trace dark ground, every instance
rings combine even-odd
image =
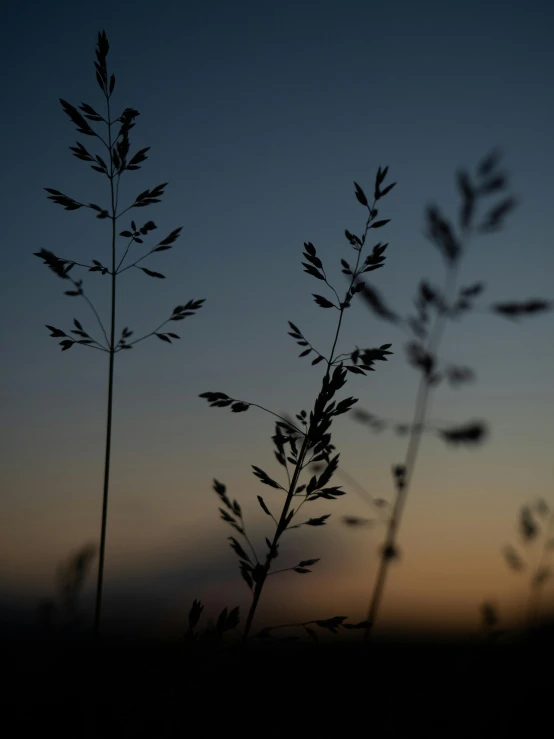
[[[535,736],[548,725],[553,683],[554,629],[549,627],[529,638],[516,638],[504,643],[481,643],[457,639],[437,641],[403,638],[375,641],[365,650],[357,637],[347,645],[338,634],[331,643],[302,645],[283,643],[273,639],[256,640],[256,647],[241,659],[234,648],[213,648],[200,644],[106,641],[95,647],[87,640],[14,640],[4,645],[2,663],[7,685],[3,690],[3,720],[8,736],[103,737],[162,739],[166,737],[339,737],[362,736],[389,737],[469,737]]]

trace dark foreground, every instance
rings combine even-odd
[[[3,670],[8,686],[3,690],[2,733],[7,736],[92,738],[239,737],[432,737],[526,737],[543,735],[552,700],[554,641],[551,629],[533,636],[496,644],[462,640],[441,641],[402,639],[374,642],[365,650],[359,640],[346,644],[338,636],[334,643],[297,645],[262,639],[243,658],[233,647],[115,641],[94,647],[88,641],[13,642],[3,649]]]

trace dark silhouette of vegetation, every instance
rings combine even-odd
[[[520,547],[508,543],[501,552],[507,565],[514,572],[527,574],[529,592],[525,622],[522,627],[530,632],[540,623],[541,617],[540,611],[542,597],[546,586],[553,576],[552,557],[554,550],[554,511],[541,497],[531,503],[524,504],[520,509],[517,523]],[[500,621],[498,608],[487,601],[482,607],[486,624],[491,627],[496,626]],[[522,555],[521,546],[526,552]],[[488,610],[488,617],[485,615]]]
[[[399,558],[398,534],[410,487],[416,467],[422,436],[425,431],[432,431],[447,444],[477,445],[486,438],[486,424],[482,421],[471,421],[461,426],[449,428],[437,428],[428,424],[426,419],[430,397],[435,388],[444,381],[455,387],[473,380],[476,375],[471,368],[444,361],[439,353],[442,338],[448,320],[459,320],[473,309],[475,300],[484,292],[485,286],[482,282],[459,286],[461,264],[470,242],[475,236],[499,231],[505,218],[517,205],[516,197],[507,195],[477,220],[477,211],[481,201],[506,189],[508,182],[507,175],[497,170],[501,154],[494,150],[479,163],[473,176],[464,169],[457,172],[457,183],[461,201],[456,225],[445,218],[436,205],[429,206],[426,213],[427,237],[437,248],[443,260],[446,273],[442,289],[432,285],[426,280],[421,281],[414,302],[415,314],[404,318],[389,306],[373,286],[366,284],[361,289],[361,297],[375,316],[404,330],[409,336],[406,351],[408,361],[421,375],[412,424],[395,424],[397,432],[408,434],[408,445],[403,463],[393,465],[394,497],[387,520],[385,539],[380,552],[380,563],[368,611],[365,636],[367,641],[378,615],[391,563]],[[512,318],[541,313],[552,308],[552,302],[540,299],[490,305],[490,311]],[[380,430],[387,424],[372,414],[357,409],[357,418]]]
[[[38,610],[39,621],[43,629],[49,633],[64,635],[73,633],[82,625],[85,616],[80,603],[82,591],[97,553],[96,545],[87,544],[69,557],[67,561],[60,565],[57,572],[57,594],[55,598],[45,598],[39,603]]]
[[[167,183],[141,192],[127,208],[118,207],[121,174],[139,169],[149,148],[140,149],[131,157],[129,134],[139,113],[129,107],[115,119],[110,108],[116,78],[107,69],[108,39],[102,31],[96,44],[96,79],[107,104],[105,116],[83,102],[77,109],[62,99],[61,105],[79,132],[105,146],[105,159],[77,143],[71,152],[109,182],[109,207],[83,203],[48,187],[49,199],[69,210],[88,208],[111,226],[111,256],[84,264],[43,249],[36,254],[68,286],[67,295],[84,299],[100,329],[97,337],[75,317],[71,331],[47,326],[65,352],[76,344],[109,354],[106,448],[100,544],[83,546],[58,568],[55,595],[40,602],[38,614],[42,632],[57,638],[7,648],[8,700],[23,735],[35,736],[50,723],[58,736],[176,737],[188,732],[203,738],[238,733],[243,737],[339,737],[365,726],[377,736],[465,737],[537,732],[542,717],[529,709],[531,699],[539,706],[547,698],[545,684],[513,677],[533,674],[544,660],[543,648],[554,640],[554,624],[540,613],[542,591],[552,574],[548,561],[554,549],[554,511],[543,499],[522,506],[518,519],[519,545],[504,548],[506,563],[516,572],[529,573],[530,589],[526,624],[510,633],[503,626],[497,604],[491,600],[480,605],[483,633],[477,636],[374,632],[392,562],[399,558],[399,532],[424,433],[452,447],[475,448],[487,438],[488,423],[473,418],[461,424],[428,419],[430,397],[442,382],[458,388],[476,379],[473,369],[445,359],[439,350],[447,323],[473,312],[486,287],[480,282],[460,286],[462,259],[473,236],[498,230],[517,202],[508,195],[477,220],[480,201],[507,189],[507,175],[497,171],[500,156],[495,151],[480,162],[473,176],[461,170],[457,177],[461,203],[456,226],[434,206],[427,208],[428,235],[443,259],[446,273],[442,288],[421,280],[415,298],[415,314],[403,319],[363,276],[384,266],[387,243],[368,244],[373,230],[386,226],[376,205],[396,184],[385,185],[388,167],[377,171],[371,199],[356,182],[354,194],[366,213],[362,235],[344,230],[354,258],[339,260],[348,285],[343,296],[332,284],[314,245],[304,241],[304,271],[319,282],[326,294],[312,294],[316,305],[337,318],[328,351],[321,352],[297,325],[289,321],[290,334],[312,365],[323,370],[311,408],[292,416],[213,390],[199,395],[212,406],[241,413],[257,407],[275,418],[272,440],[281,478],[253,464],[253,474],[275,497],[256,496],[272,530],[261,549],[246,527],[241,506],[217,478],[212,482],[222,520],[233,530],[228,540],[239,561],[239,571],[252,596],[242,631],[239,607],[223,608],[215,620],[203,625],[204,604],[195,598],[178,641],[123,640],[104,633],[102,641],[67,639],[84,633],[83,589],[97,553],[99,557],[93,635],[99,635],[109,490],[115,355],[154,335],[166,344],[180,337],[163,327],[194,314],[205,301],[192,299],[176,308],[155,330],[138,337],[126,326],[116,338],[116,278],[131,268],[157,280],[165,276],[141,265],[149,255],[170,249],[181,233],[179,227],[137,258],[131,254],[157,227],[152,220],[139,227],[134,221],[118,234],[126,243],[118,250],[117,221],[127,211],[159,202]],[[296,528],[326,526],[331,514],[299,517],[301,507],[316,500],[334,502],[347,492],[331,480],[340,478],[374,509],[374,519],[343,515],[343,523],[352,528],[386,527],[366,621],[351,624],[344,615],[264,626],[251,638],[256,613],[268,578],[286,572],[309,575],[321,557],[284,561],[283,536]],[[344,315],[358,295],[375,316],[408,334],[407,360],[421,375],[413,418],[407,422],[355,408],[356,397],[338,398],[350,374],[364,376],[392,354],[390,344],[338,353]],[[335,418],[346,413],[375,432],[392,430],[409,441],[403,462],[392,466],[394,497],[389,501],[370,492],[341,467],[330,431]],[[109,278],[111,320],[107,328],[74,272],[81,268]],[[553,302],[536,298],[518,302],[493,303],[486,310],[513,321],[550,310]],[[359,630],[372,637],[370,662],[360,663]],[[270,698],[288,692],[280,708],[270,711]],[[106,137],[94,131],[89,122],[106,125]]]
[[[345,229],[345,236],[355,255],[354,263],[341,259],[342,273],[346,275],[349,283],[343,299],[331,284],[315,246],[310,242],[304,242],[304,271],[327,286],[330,291],[329,298],[319,294],[313,294],[314,301],[320,308],[339,312],[330,351],[326,355],[317,350],[297,325],[289,321],[289,334],[301,348],[300,357],[314,356],[311,365],[326,364],[321,386],[311,411],[300,410],[294,423],[258,404],[233,398],[223,392],[207,392],[200,394],[214,407],[228,407],[235,413],[247,411],[252,405],[277,417],[273,440],[277,462],[284,468],[287,481],[283,484],[275,480],[259,467],[252,464],[254,475],[265,485],[282,493],[284,499],[277,513],[273,514],[274,504],[268,505],[261,495],[257,496],[261,508],[275,525],[273,536],[265,539],[266,553],[260,557],[248,536],[240,504],[227,496],[226,485],[214,479],[214,490],[221,500],[220,516],[243,538],[248,552],[234,536],[229,537],[232,547],[239,558],[240,573],[252,592],[252,598],[243,633],[243,645],[248,638],[259,601],[268,577],[286,571],[307,575],[320,558],[306,559],[290,566],[271,571],[273,561],[278,557],[281,538],[285,532],[305,526],[324,526],[331,514],[313,517],[299,523],[292,523],[303,505],[321,499],[332,501],[345,493],[340,486],[328,486],[338,466],[339,454],[331,455],[335,448],[331,443],[330,429],[334,418],[349,411],[358,400],[350,396],[337,402],[334,395],[346,385],[348,373],[365,375],[369,371],[373,371],[375,362],[387,360],[391,344],[365,349],[356,348],[346,353],[337,353],[337,346],[345,311],[364,287],[361,275],[384,266],[387,243],[377,242],[369,254],[362,256],[368,238],[374,229],[385,227],[390,219],[379,219],[378,202],[391,191],[396,183],[383,186],[389,167],[379,168],[374,183],[372,204],[358,183],[354,183],[356,199],[367,211],[365,226],[361,237]],[[300,483],[301,473],[312,464],[323,460],[327,463],[319,476],[314,474],[305,485]],[[314,621],[319,626],[330,621],[340,626],[346,617]],[[269,636],[267,629],[262,635]]]
[[[101,332],[100,338],[94,338],[75,317],[74,326],[68,333],[56,327],[47,325],[52,337],[63,339],[59,342],[64,352],[76,344],[107,353],[109,358],[107,416],[101,529],[94,627],[95,635],[99,633],[101,613],[112,439],[112,425],[114,382],[114,359],[118,352],[131,349],[139,342],[154,335],[166,344],[180,338],[176,333],[162,330],[169,323],[183,320],[201,308],[204,301],[191,299],[185,304],[177,305],[169,316],[152,331],[131,340],[135,331],[125,326],[116,342],[116,289],[118,276],[131,269],[135,269],[152,278],[165,280],[165,275],[141,265],[145,259],[155,253],[171,249],[182,231],[180,226],[139,256],[130,251],[136,245],[141,245],[158,226],[150,220],[139,227],[133,219],[118,235],[124,241],[120,247],[116,231],[122,216],[133,208],[142,208],[160,202],[168,182],[139,193],[131,204],[124,208],[119,207],[119,189],[121,177],[125,172],[136,171],[147,158],[148,146],[130,155],[130,133],[140,112],[132,108],[126,108],[118,117],[114,117],[112,102],[116,79],[114,74],[108,74],[107,57],[110,47],[106,34],[103,30],[98,35],[95,66],[97,83],[105,99],[106,111],[105,116],[84,102],[77,108],[60,98],[60,103],[79,133],[97,140],[105,148],[104,157],[92,153],[80,142],[70,149],[75,157],[90,164],[92,169],[107,179],[109,190],[109,205],[105,207],[97,204],[80,202],[55,189],[47,188],[48,198],[68,211],[89,208],[99,219],[108,220],[110,228],[110,253],[107,263],[105,259],[92,259],[90,264],[82,264],[68,258],[57,256],[44,248],[36,253],[55,274],[73,286],[64,293],[69,296],[83,298],[92,312]],[[75,267],[87,269],[104,277],[108,274],[111,285],[110,322],[107,331],[97,310],[85,293],[82,279],[74,279],[70,273]],[[107,132],[102,136],[88,122],[104,125]]]

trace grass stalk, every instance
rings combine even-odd
[[[71,333],[79,338],[74,338],[61,329],[47,325],[52,337],[61,339],[62,352],[77,344],[109,354],[105,448],[101,523],[98,567],[93,632],[95,639],[100,635],[107,531],[112,443],[115,356],[118,352],[131,349],[138,343],[152,336],[170,344],[181,337],[173,332],[160,331],[167,323],[184,320],[201,308],[204,300],[190,300],[184,305],[177,305],[170,315],[156,329],[130,341],[134,332],[127,327],[122,329],[121,336],[116,344],[116,297],[117,277],[133,267],[151,278],[165,279],[165,275],[138,265],[154,253],[171,249],[182,231],[180,226],[131,263],[124,264],[133,245],[140,245],[157,226],[153,221],[148,221],[142,226],[137,226],[134,220],[130,220],[130,230],[121,231],[118,236],[128,240],[118,263],[117,235],[116,228],[118,219],[131,208],[143,208],[159,202],[167,182],[139,193],[133,202],[123,210],[119,210],[119,190],[121,175],[126,171],[138,170],[150,147],[144,148],[129,156],[130,145],[129,134],[140,112],[128,107],[117,118],[112,116],[111,99],[115,86],[115,75],[108,73],[107,59],[109,44],[104,30],[98,35],[95,66],[97,81],[106,102],[107,116],[102,116],[88,104],[82,103],[78,109],[60,98],[62,108],[80,133],[98,140],[107,151],[107,162],[99,155],[93,155],[79,142],[71,150],[75,157],[91,164],[91,168],[109,181],[110,193],[110,209],[76,200],[55,189],[47,188],[48,199],[70,211],[89,208],[99,220],[109,219],[111,223],[111,266],[107,267],[99,260],[93,259],[90,265],[59,257],[44,248],[35,254],[59,277],[72,283],[75,288],[64,293],[71,297],[83,297],[100,327],[104,342],[90,335],[76,318]],[[110,278],[110,316],[109,337],[97,310],[84,291],[82,279],[76,281],[69,273],[75,266]],[[102,137],[87,121],[107,125],[107,138]],[[120,123],[119,131],[114,136],[113,127]]]
[[[507,183],[506,175],[495,171],[500,156],[498,151],[493,151],[479,163],[474,177],[464,170],[458,171],[457,182],[462,201],[459,213],[458,229],[443,217],[436,206],[427,207],[428,237],[438,248],[447,268],[443,290],[434,289],[425,281],[421,282],[415,304],[418,312],[416,316],[405,320],[387,306],[373,288],[367,285],[362,294],[368,305],[377,316],[409,331],[416,338],[407,345],[409,363],[421,372],[407,448],[403,464],[394,466],[395,495],[380,556],[378,570],[370,599],[364,639],[368,643],[380,610],[391,565],[398,557],[397,539],[416,467],[433,390],[442,379],[447,379],[453,386],[473,378],[473,371],[465,367],[442,366],[439,351],[447,319],[456,319],[473,308],[473,301],[484,289],[484,283],[477,283],[468,287],[457,288],[461,264],[471,238],[477,234],[498,231],[504,218],[516,206],[516,199],[509,195],[485,214],[480,223],[475,223],[476,204],[479,199],[504,189]],[[492,305],[491,310],[503,316],[513,318],[526,314],[538,313],[550,308],[549,301],[531,300],[524,303],[508,303]],[[439,435],[448,442],[478,442],[482,439],[484,426],[474,424],[462,429],[439,431]],[[429,311],[434,311],[434,318],[429,328]]]
[[[324,410],[330,397],[327,389],[330,384],[330,370],[334,363],[334,354],[339,336],[345,308],[349,305],[346,300],[340,303],[339,317],[330,355],[326,361],[327,367],[322,383],[322,388],[310,415],[311,421],[303,440],[301,449],[296,463],[283,508],[264,564],[255,585],[252,601],[248,613],[242,638],[242,644],[245,644],[249,636],[252,624],[271,565],[272,560],[282,535],[290,522],[289,517],[289,511],[294,497],[301,473],[306,465],[306,458],[312,438],[316,435],[318,427],[324,421]],[[374,201],[367,220],[365,230],[347,295],[354,284],[357,276],[362,249],[372,220],[372,213],[375,207]]]
[[[364,640],[368,642],[380,608],[391,563],[397,556],[397,537],[411,484],[416,466],[426,419],[432,386],[432,375],[422,373],[419,382],[412,424],[410,428],[408,444],[403,466],[404,473],[397,476],[395,498],[392,511],[388,523],[377,574],[367,614],[368,627],[364,630]],[[433,329],[427,347],[427,351],[432,357],[437,355],[446,320],[446,313],[437,313]],[[448,271],[444,293],[450,299],[456,286],[458,261]]]
[[[114,165],[112,151],[111,118],[110,103],[109,96],[107,100],[108,112],[108,133],[110,160],[110,172],[109,176],[111,207],[111,288],[110,325],[109,356],[108,389],[104,473],[101,526],[97,584],[94,620],[94,635],[96,639],[99,634],[102,603],[104,567],[106,540],[111,456],[114,377],[115,342],[116,299],[116,282],[117,278],[116,261],[116,211],[114,185]]]
[[[291,525],[294,518],[306,502],[322,498],[333,500],[344,493],[339,487],[325,487],[338,467],[338,454],[331,459],[332,445],[329,430],[334,416],[345,414],[358,400],[354,398],[347,398],[337,403],[333,400],[335,393],[345,385],[348,372],[365,375],[367,371],[372,371],[375,361],[386,360],[391,345],[387,344],[375,349],[357,349],[348,353],[336,354],[345,310],[349,307],[354,296],[364,288],[361,274],[382,267],[385,260],[384,252],[388,244],[377,243],[362,263],[362,254],[370,229],[382,228],[389,220],[376,220],[379,212],[375,204],[394,187],[395,183],[381,189],[388,169],[379,167],[376,177],[372,205],[358,184],[354,182],[356,198],[368,211],[365,227],[361,238],[345,229],[345,236],[356,253],[355,265],[350,265],[345,259],[341,259],[342,271],[347,276],[349,284],[343,301],[337,291],[329,282],[323,264],[311,242],[304,242],[304,271],[327,285],[333,294],[331,300],[321,295],[313,294],[316,304],[323,309],[336,309],[339,313],[329,356],[325,356],[316,350],[296,325],[289,321],[290,334],[302,348],[301,357],[316,353],[311,365],[326,361],[326,368],[319,391],[309,415],[303,409],[296,417],[305,430],[301,431],[296,425],[271,411],[267,411],[280,419],[276,424],[276,433],[273,438],[277,460],[285,469],[287,480],[286,486],[280,484],[258,467],[253,466],[254,473],[264,484],[285,492],[285,499],[279,515],[275,517],[260,495],[257,499],[265,513],[272,518],[276,526],[272,539],[266,538],[267,554],[261,562],[254,552],[256,563],[252,560],[234,537],[230,537],[232,547],[240,558],[240,572],[252,592],[252,600],[248,611],[241,641],[242,648],[246,646],[268,575],[291,570],[303,575],[312,571],[307,568],[319,559],[306,560],[293,567],[285,567],[270,573],[272,562],[277,556],[281,538],[285,531],[305,525],[314,526],[324,525],[329,515],[313,518],[298,524]],[[215,479],[214,488],[225,508],[220,508],[222,518],[250,543],[246,536],[240,505],[227,497],[225,486]],[[214,407],[230,407],[233,412],[247,411],[250,406],[268,410],[259,404],[234,399],[222,392],[208,392],[200,394]],[[327,464],[320,476],[313,475],[307,485],[299,485],[301,474],[306,467],[324,459]],[[346,617],[335,617],[317,622],[323,628],[336,629]],[[293,508],[295,496],[301,498],[299,505]],[[358,628],[362,626],[349,624],[344,628]],[[286,446],[290,447],[290,456],[285,453]],[[225,617],[221,617],[222,629],[225,623]],[[197,612],[193,609],[191,617]]]

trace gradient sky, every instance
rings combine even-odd
[[[254,537],[262,543],[267,520],[255,501],[258,492],[275,505],[278,496],[251,476],[251,463],[279,475],[273,458],[271,417],[255,409],[237,415],[209,407],[197,394],[213,389],[290,414],[311,406],[323,371],[298,357],[286,323],[291,319],[322,349],[332,341],[335,319],[312,302],[323,285],[302,272],[302,243],[313,241],[335,285],[344,290],[339,260],[352,252],[343,230],[362,231],[365,216],[352,191],[354,179],[371,192],[377,166],[389,166],[388,182],[399,183],[381,204],[381,216],[392,220],[378,237],[389,242],[386,267],[372,275],[372,282],[401,314],[407,313],[420,278],[441,282],[443,267],[437,251],[423,236],[425,206],[436,201],[449,217],[456,214],[455,170],[472,167],[494,147],[500,147],[520,205],[500,233],[475,240],[464,262],[462,283],[487,282],[481,311],[448,328],[442,354],[477,371],[477,384],[437,390],[431,416],[457,423],[481,417],[491,424],[491,439],[478,450],[450,449],[431,437],[425,440],[401,534],[403,559],[390,578],[382,620],[478,625],[478,604],[491,597],[507,615],[522,602],[525,580],[506,569],[499,549],[516,538],[515,520],[520,505],[541,496],[553,503],[554,367],[553,317],[549,314],[515,324],[484,311],[491,301],[553,296],[554,257],[552,212],[554,11],[550,2],[250,2],[5,2],[0,25],[4,110],[0,123],[2,139],[3,267],[0,276],[2,327],[2,482],[0,599],[28,603],[52,591],[57,562],[99,534],[107,376],[106,356],[79,346],[62,354],[43,324],[69,329],[74,316],[90,329],[95,323],[85,303],[63,296],[64,285],[32,255],[42,247],[78,261],[108,258],[108,225],[84,211],[66,212],[46,199],[45,186],[90,203],[105,198],[105,182],[68,151],[80,137],[57,101],[103,105],[92,69],[97,32],[105,27],[111,47],[107,64],[117,77],[114,106],[141,111],[131,137],[131,148],[152,147],[143,169],[123,177],[122,201],[162,182],[170,182],[162,203],[132,214],[139,222],[154,219],[161,233],[184,227],[175,249],[152,257],[148,267],[168,274],[164,282],[138,272],[121,277],[119,324],[143,333],[153,329],[179,302],[207,298],[198,316],[176,325],[183,337],[171,347],[154,338],[117,357],[114,437],[105,598],[107,612],[123,599],[160,631],[182,618],[193,598],[205,600],[208,609],[249,603],[210,484],[216,476],[242,504]],[[348,530],[339,515],[372,515],[354,491],[317,511],[335,513],[328,527],[290,534],[290,565],[299,558],[323,557],[312,575],[272,577],[260,614],[291,609],[302,619],[342,614],[361,621],[375,570],[379,531]],[[347,313],[341,351],[391,342],[394,356],[368,377],[351,377],[347,389],[364,409],[395,419],[410,419],[418,376],[404,361],[404,334],[374,318],[360,302]],[[345,415],[336,420],[334,438],[344,468],[377,497],[391,497],[390,466],[402,460],[406,441],[387,431],[375,436]],[[85,286],[106,321],[108,277],[85,273]]]

